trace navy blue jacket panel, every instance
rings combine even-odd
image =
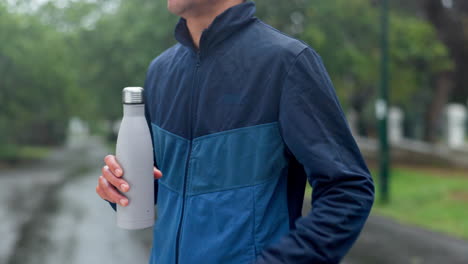
[[[374,187],[368,170],[348,127],[344,116],[327,73],[319,56],[311,49],[307,47],[297,58],[289,72],[284,83],[280,106],[279,124],[283,139],[289,150],[303,167],[309,181],[313,188],[312,203],[313,210],[306,216],[297,220],[295,230],[291,232],[278,243],[264,251],[259,259],[258,263],[338,263],[355,241],[368,215],[373,202]]]
[[[229,9],[217,17],[202,34],[199,50],[194,47],[185,20],[181,19],[176,28],[176,38],[179,43],[164,52],[150,64],[145,85],[147,117],[152,134],[157,167],[163,172],[163,178],[156,181],[158,216],[154,229],[154,239],[150,263],[338,263],[355,241],[366,220],[373,202],[374,188],[370,174],[348,127],[331,82],[320,58],[312,48],[272,28],[254,17],[255,9],[253,2],[246,2]],[[313,186],[312,211],[302,218],[301,212],[306,180]]]

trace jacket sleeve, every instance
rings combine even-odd
[[[304,168],[309,182],[313,188],[312,201],[312,210],[305,216],[297,220],[293,230],[276,244],[264,250],[257,259],[257,263],[298,263],[338,263],[349,250],[357,238],[368,216],[374,200],[374,186],[370,174],[359,150],[352,136],[328,75],[319,56],[311,48],[306,48],[298,56],[288,72],[283,86],[279,114],[280,131],[289,150]]]

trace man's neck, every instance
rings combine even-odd
[[[204,29],[208,28],[215,18],[226,10],[234,6],[244,2],[246,0],[227,0],[225,1],[220,1],[216,4],[212,4],[209,8],[204,8],[204,10],[200,12],[191,14],[185,17],[187,22],[187,26],[190,32],[193,41],[196,48],[199,49],[200,43],[200,39]]]

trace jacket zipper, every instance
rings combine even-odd
[[[185,167],[184,179],[183,190],[182,199],[183,197],[182,204],[181,215],[178,226],[176,240],[176,264],[180,263],[179,262],[179,253],[181,235],[185,209],[186,191],[187,179],[189,171],[189,165],[191,157],[192,152],[193,132],[193,128],[194,118],[192,117],[190,121],[190,127],[189,150],[187,156]],[[198,81],[198,72],[200,65],[200,53],[201,52],[197,51],[197,60],[194,73],[194,79],[191,91],[190,102],[190,114],[194,113],[193,109],[193,105],[194,91],[197,85]]]

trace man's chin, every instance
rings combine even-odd
[[[187,11],[187,7],[182,6],[178,5],[177,4],[172,1],[174,0],[168,0],[168,2],[167,7],[169,12],[178,16],[182,16]]]

